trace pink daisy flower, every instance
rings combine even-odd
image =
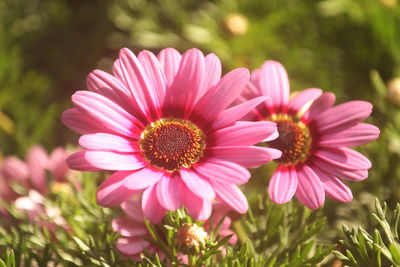
[[[241,96],[245,99],[266,95],[271,97],[254,110],[249,119],[259,121],[269,120],[277,123],[279,135],[277,139],[266,142],[267,147],[275,148],[282,151],[282,157],[274,160],[279,164],[270,181],[268,190],[271,199],[278,204],[286,203],[295,195],[300,202],[311,209],[315,209],[323,205],[326,196],[338,201],[347,202],[352,200],[352,192],[342,180],[361,181],[368,177],[368,170],[371,166],[371,162],[364,156],[358,152],[347,147],[365,144],[379,137],[379,129],[371,124],[359,123],[372,113],[372,105],[364,101],[353,101],[334,106],[335,96],[331,93],[324,93],[319,89],[314,88],[305,90],[295,95],[293,99],[289,101],[290,88],[287,74],[284,68],[280,63],[273,61],[266,61],[261,68],[252,72],[250,85]]]
[[[280,151],[270,148],[260,148],[253,145],[263,140],[271,140],[277,137],[276,124],[271,122],[236,122],[266,98],[262,96],[240,105],[226,109],[248,84],[249,74],[247,70],[242,68],[231,71],[221,78],[221,63],[213,53],[205,57],[198,49],[190,49],[182,55],[172,48],[163,49],[157,57],[148,51],[141,51],[137,58],[130,50],[123,48],[113,67],[113,75],[97,70],[88,75],[87,84],[89,91],[78,91],[71,97],[75,108],[67,110],[62,115],[63,122],[69,127],[82,135],[78,143],[85,149],[68,157],[68,163],[71,168],[82,171],[105,170],[115,171],[100,187],[97,193],[97,202],[103,206],[116,206],[131,198],[136,193],[143,191],[142,204],[144,214],[153,224],[161,220],[166,210],[175,210],[182,206],[186,206],[192,217],[203,220],[208,218],[211,212],[211,200],[217,198],[231,206],[238,212],[243,213],[247,211],[248,205],[245,197],[236,185],[246,183],[251,176],[246,168],[259,166],[281,155]]]
[[[66,221],[60,216],[60,211],[55,208],[45,206],[45,197],[50,191],[49,179],[53,183],[65,183],[71,171],[66,164],[67,152],[61,147],[55,148],[49,156],[43,147],[37,145],[30,148],[26,156],[26,161],[23,161],[16,157],[12,156],[6,157],[0,167],[0,197],[2,200],[12,204],[19,210],[23,212],[33,221],[38,221],[48,228],[53,228],[57,225],[66,226]],[[21,190],[17,192],[14,189],[14,184],[18,184]],[[50,223],[46,222],[44,219],[52,222]],[[48,171],[50,177],[46,176]]]

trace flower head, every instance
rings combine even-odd
[[[371,124],[359,123],[372,113],[372,105],[364,101],[353,101],[334,106],[335,96],[331,93],[324,93],[319,89],[313,88],[302,91],[289,101],[289,83],[286,71],[280,63],[273,61],[266,61],[261,68],[252,72],[251,85],[242,93],[242,98],[247,99],[264,95],[272,96],[253,111],[249,119],[257,121],[272,121],[277,123],[279,135],[277,139],[264,143],[269,147],[278,149],[282,151],[282,156],[274,160],[279,164],[269,184],[269,194],[272,200],[279,204],[288,202],[295,194],[299,201],[310,208],[315,209],[323,205],[325,199],[325,195],[338,201],[346,202],[352,200],[352,192],[342,180],[360,181],[367,178],[371,163],[365,156],[347,147],[365,144],[379,137],[379,129]]]
[[[88,91],[78,91],[72,97],[75,108],[65,111],[62,116],[63,122],[69,127],[82,135],[79,141],[84,150],[69,156],[68,163],[71,168],[84,171],[103,170],[115,171],[100,187],[97,193],[97,202],[103,206],[113,206],[121,204],[137,193],[143,192],[142,205],[144,215],[155,224],[161,220],[166,210],[175,210],[182,206],[186,207],[193,218],[203,220],[207,219],[211,212],[211,201],[216,198],[226,203],[240,213],[247,212],[247,200],[236,185],[246,183],[250,176],[246,168],[259,166],[281,155],[280,151],[270,148],[262,148],[252,146],[260,141],[271,140],[277,136],[275,123],[265,121],[259,122],[237,122],[267,97],[259,97],[241,105],[228,108],[245,87],[249,80],[249,72],[245,69],[235,69],[221,78],[221,64],[218,58],[213,54],[205,56],[197,49],[188,50],[182,55],[172,48],[161,50],[157,57],[148,51],[141,51],[137,58],[129,49],[122,49],[119,58],[114,62],[113,75],[97,70],[93,71],[87,78]]]

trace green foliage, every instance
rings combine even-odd
[[[345,235],[345,239],[340,241],[344,250],[334,252],[337,258],[341,260],[346,266],[372,266],[376,267],[385,266],[400,266],[399,220],[400,218],[400,205],[398,202],[392,214],[388,214],[386,202],[382,206],[378,199],[376,199],[375,206],[375,213],[373,213],[371,217],[377,222],[376,228],[370,231],[367,231],[360,226],[349,229],[346,225],[343,225],[343,231]]]

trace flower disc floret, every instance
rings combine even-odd
[[[268,146],[282,151],[282,156],[278,159],[275,160],[283,165],[295,165],[299,163],[305,162],[310,154],[312,140],[309,129],[305,124],[300,121],[296,121],[290,116],[282,114],[283,115],[274,115],[269,119],[277,123],[278,133],[279,131],[279,136],[277,139],[267,142]]]
[[[205,146],[205,137],[202,131],[194,124],[189,121],[175,118],[168,118],[159,120],[148,125],[141,135],[140,143],[140,147],[144,154],[146,159],[155,167],[162,168],[168,171],[174,171],[179,170],[182,166],[188,168],[202,157]]]

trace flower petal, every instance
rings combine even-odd
[[[164,215],[166,211],[161,205],[157,198],[156,191],[156,185],[153,185],[144,190],[142,197],[142,207],[144,216],[153,224],[156,224],[160,222],[164,216]]]
[[[322,135],[318,142],[319,146],[330,147],[355,146],[368,143],[378,138],[380,133],[379,128],[370,124],[361,123],[342,131],[330,133],[328,134]]]
[[[124,181],[125,177],[132,173],[131,171],[120,171],[114,173],[101,184],[97,191],[96,196],[97,203],[101,206],[106,207],[110,207],[114,206],[119,205],[133,196],[137,191],[133,190],[130,190],[123,186]]]
[[[292,167],[288,167],[281,165],[274,173],[269,183],[268,189],[269,195],[272,201],[278,204],[282,204],[286,203],[291,200],[297,190],[298,180],[297,174],[296,170]]]
[[[298,113],[298,112],[302,112],[306,111],[302,109],[307,108],[307,105],[322,95],[322,90],[317,88],[309,88],[311,89],[304,90],[297,94],[290,102],[288,107],[288,111],[289,113],[294,115]]]
[[[217,195],[218,200],[219,199],[227,205],[234,209],[237,212],[242,214],[247,212],[248,208],[248,203],[246,198],[244,195],[236,185],[229,184],[225,183],[221,183],[216,181],[212,181],[212,184]]]
[[[156,191],[158,200],[162,206],[167,210],[175,210],[179,208],[181,204],[181,184],[180,177],[176,175],[166,176],[162,177],[156,185]]]
[[[183,181],[188,188],[190,190],[196,195],[201,198],[208,199],[210,200],[215,198],[215,193],[212,187],[209,182],[194,171],[189,169],[181,169],[180,172],[181,177]]]
[[[120,216],[115,218],[112,221],[112,226],[113,230],[117,232],[121,235],[127,237],[138,237],[143,238],[147,233],[148,235],[148,231],[143,221],[141,224],[139,223],[132,222],[131,218],[125,217]]]
[[[89,150],[100,150],[104,151],[125,152],[139,152],[141,151],[137,140],[135,140],[117,135],[105,133],[96,133],[92,134],[88,134],[81,136],[79,140],[79,144],[83,147]]]
[[[371,168],[371,163],[368,158],[367,158],[360,153],[354,150],[344,147],[339,148],[331,149],[321,149],[315,152],[314,155],[323,160],[337,167],[349,170],[366,170]]]
[[[211,128],[211,129],[216,130],[231,125],[237,121],[241,119],[247,114],[256,108],[256,107],[267,99],[268,99],[268,96],[261,96],[256,98],[255,98],[241,104],[234,106],[223,111],[218,115],[212,123]]]
[[[314,172],[312,168],[306,165],[296,168],[298,176],[298,184],[296,194],[297,199],[306,206],[311,209],[316,209],[320,207],[324,204],[325,198],[325,193],[324,188],[322,183],[315,172]]]
[[[227,161],[215,159],[211,159],[206,162],[199,164],[194,165],[195,170],[203,176],[207,178],[211,181],[218,181],[226,183],[241,184],[246,183],[250,177],[250,172],[243,167],[237,164]]]
[[[179,52],[173,48],[167,48],[162,50],[161,50],[159,54],[158,55],[158,59],[164,71],[166,82],[167,87],[169,87],[172,83],[175,77],[175,76],[179,69],[181,58],[181,56]]]
[[[323,112],[331,108],[333,105],[335,101],[335,95],[331,93],[324,93],[318,98],[314,101],[303,117],[306,119],[311,120],[318,116]]]
[[[360,181],[365,180],[368,176],[368,171],[366,170],[350,170],[339,167],[321,159],[317,158],[313,158],[312,163],[314,168],[314,166],[316,166],[321,169],[333,176],[353,181]]]
[[[221,73],[222,71],[221,67],[221,63],[218,57],[214,54],[208,54],[205,58],[205,71],[204,75],[205,75],[203,79],[199,90],[199,94],[198,98],[202,97],[207,91],[218,83],[221,78]]]
[[[120,49],[119,57],[122,76],[120,78],[123,82],[129,89],[134,97],[143,115],[151,121],[153,121],[149,118],[157,119],[161,116],[160,112],[161,104],[157,96],[157,91],[153,87],[143,67],[135,56],[136,55],[126,48]]]
[[[138,190],[146,188],[155,184],[163,177],[164,172],[151,167],[146,167],[144,168],[136,171],[132,173],[125,178],[124,185],[127,188],[131,190]]]
[[[123,154],[115,152],[99,151],[80,151],[71,155],[67,158],[67,162],[68,166],[72,169],[84,171],[103,170],[113,170],[117,171],[122,170],[136,170],[144,167],[148,164],[137,154]]]
[[[208,219],[210,217],[212,209],[211,201],[207,199],[203,199],[199,197],[196,195],[184,185],[183,184],[182,195],[182,205],[188,209],[189,214],[193,219],[198,220],[204,221]]]
[[[236,163],[247,168],[254,168],[262,165],[274,159],[281,157],[282,153],[281,151],[276,149],[251,146],[223,146],[219,147],[212,147],[208,149],[214,158]]]
[[[249,73],[247,69],[242,68],[238,68],[230,72],[223,77],[219,82],[219,83],[209,90],[207,92],[197,103],[194,112],[196,114],[202,114],[203,119],[206,121],[212,121],[216,117],[237,98],[245,87],[249,80]]]
[[[150,243],[142,238],[119,238],[116,245],[117,249],[121,252],[127,255],[133,256],[141,253],[150,246]]]
[[[158,99],[158,103],[161,104],[163,103],[166,89],[166,80],[163,69],[161,65],[156,56],[152,53],[148,51],[144,50],[139,53],[138,58],[144,69],[147,75],[152,86],[156,92],[156,96]]]
[[[62,114],[61,119],[64,124],[69,128],[74,131],[80,134],[85,134],[99,132],[112,132],[105,127],[100,123],[85,115],[79,111],[75,108],[65,110]]]
[[[72,96],[72,100],[77,109],[86,115],[99,122],[107,129],[115,133],[135,138],[139,138],[144,127],[142,123],[118,105],[102,95],[88,91],[78,91]]]
[[[276,123],[267,121],[251,122],[244,121],[240,121],[229,127],[223,128],[215,132],[211,137],[215,144],[214,146],[234,146],[253,145],[263,141],[269,141],[274,139],[278,137],[278,133]]]
[[[282,111],[282,109],[288,104],[290,91],[288,76],[286,71],[282,64],[276,61],[268,60],[262,66],[259,73],[259,83],[258,85],[262,95],[268,95],[271,97],[266,100],[267,105],[274,108],[276,112]]]
[[[47,183],[45,169],[48,164],[48,156],[46,152],[43,147],[39,146],[34,146],[28,150],[26,159],[32,184],[36,190],[42,193],[47,192]]]
[[[65,149],[61,147],[56,147],[52,152],[49,158],[48,162],[47,167],[52,173],[54,179],[58,181],[64,182],[66,181],[66,177],[68,173],[70,170],[67,165],[66,160],[68,156],[68,154]]]
[[[130,198],[130,199],[126,201],[121,204],[121,208],[124,212],[130,219],[132,221],[134,221],[138,223],[143,223],[144,221],[144,217],[141,204],[141,200],[138,198]]]
[[[348,186],[343,183],[339,178],[332,176],[325,172],[321,169],[317,168],[313,168],[313,169],[320,179],[323,184],[324,189],[328,197],[329,197],[337,201],[344,202],[348,202],[352,200],[353,196],[351,191]]]
[[[324,133],[333,132],[337,132],[351,127],[355,125],[366,118],[371,114],[372,110],[372,106],[369,102],[361,101],[350,101],[327,110],[314,118],[313,122],[316,126],[319,132]]]

